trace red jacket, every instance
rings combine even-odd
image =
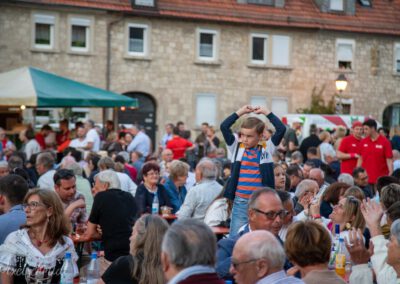
[[[201,274],[189,276],[189,277],[177,283],[180,284],[223,284],[226,282],[225,281],[220,279],[217,275],[216,273],[204,273],[206,274]]]

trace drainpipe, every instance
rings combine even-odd
[[[107,23],[107,51],[106,72],[106,89],[110,91],[111,77],[111,32],[113,25],[114,25],[119,22],[124,18],[122,14],[120,17]],[[114,129],[116,129],[117,131],[118,125],[117,112],[118,108],[114,107],[113,109],[113,113]],[[105,125],[107,112],[107,108],[103,108],[103,128]]]

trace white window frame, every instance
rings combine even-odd
[[[329,7],[331,11],[344,11],[344,0],[330,0],[329,3]]]
[[[196,35],[197,49],[197,59],[201,61],[217,61],[218,59],[218,55],[219,35],[219,31],[212,29],[208,29],[198,28],[197,31]],[[210,57],[200,56],[200,42],[201,34],[204,34],[212,34],[213,36],[212,57]]]
[[[55,39],[57,20],[57,15],[53,13],[39,12],[34,12],[32,15],[32,46],[36,49],[51,50],[55,49]],[[50,44],[38,44],[34,41],[36,41],[36,24],[46,24],[50,25]]]
[[[149,41],[150,35],[150,27],[148,24],[136,23],[131,23],[131,22],[127,24],[126,32],[127,36],[126,47],[126,51],[128,56],[137,57],[148,57],[150,53],[150,46]],[[139,28],[143,29],[143,52],[139,52],[131,51],[129,50],[130,32],[130,28]]]
[[[394,64],[393,67],[394,73],[399,74],[400,74],[400,67],[398,71],[397,66],[397,60],[399,60],[400,62],[400,42],[398,42],[394,44],[394,54],[393,58],[394,62],[392,63]],[[399,57],[397,57],[397,53],[399,53]]]
[[[250,36],[250,62],[253,64],[265,65],[269,63],[268,62],[269,38],[268,34],[262,33],[251,33]],[[264,48],[263,52],[264,54],[264,58],[263,60],[259,60],[253,59],[253,39],[256,38],[263,38],[264,40]]]
[[[250,105],[254,107],[255,106],[259,106],[267,108],[268,107],[267,98],[266,96],[252,96],[250,99]]]
[[[289,101],[287,97],[272,97],[271,100],[271,106],[270,110],[276,115],[279,117],[282,117],[288,113],[289,113]],[[286,102],[286,105],[287,109],[283,111],[279,111],[275,109],[274,102],[278,102],[276,101]]]
[[[77,52],[81,52],[85,53],[89,52],[92,48],[92,40],[93,22],[93,18],[89,17],[75,16],[70,16],[68,21],[69,25],[69,47],[70,51]],[[75,26],[82,26],[86,28],[85,32],[86,42],[86,47],[76,47],[72,46],[72,32],[73,34],[72,27]]]
[[[291,64],[291,48],[292,40],[290,36],[289,35],[281,34],[276,34],[271,36],[271,57],[270,61],[271,65],[279,67],[289,67]],[[276,50],[275,42],[278,37],[284,37],[288,39],[287,52],[287,64],[280,64],[276,62],[275,63],[274,53],[282,53],[282,49],[278,50]]]
[[[347,70],[355,70],[355,44],[356,46],[355,40],[351,39],[342,39],[338,38],[340,39],[336,39],[335,52],[335,65],[338,70],[340,68],[339,64],[339,60],[338,51],[339,45],[351,45],[352,47],[352,54],[351,65],[351,69],[344,69]]]
[[[202,94],[197,94],[195,98],[196,114],[196,126],[200,126],[203,122],[207,122],[211,125],[216,125],[217,121],[217,109],[218,111],[217,104],[217,95],[209,93],[200,93]],[[205,120],[203,116],[200,116],[200,113],[204,113],[204,110],[199,110],[200,104],[198,100],[202,98],[209,98],[214,100],[213,104],[207,104],[207,113],[206,118]],[[214,112],[212,108],[212,107],[214,107]]]

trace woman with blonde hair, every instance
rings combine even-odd
[[[122,284],[127,283],[133,283],[146,284],[150,283],[155,284],[160,284],[165,283],[163,272],[161,266],[161,245],[163,237],[168,228],[168,223],[163,219],[156,215],[151,215],[145,214],[134,225],[130,239],[130,255],[126,256],[122,256],[115,260],[102,276],[102,281],[99,283],[118,283]]]
[[[61,201],[56,192],[52,190],[34,189],[29,191],[25,197],[23,207],[26,214],[26,223],[23,228],[8,235],[3,245],[0,246],[0,271],[2,271],[1,283],[60,283],[60,273],[66,252],[71,253],[74,264],[78,258],[75,252],[73,242],[68,236],[71,231],[71,224],[65,215]],[[75,273],[79,273],[75,264]]]

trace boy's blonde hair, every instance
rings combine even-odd
[[[263,133],[265,126],[264,122],[258,118],[254,117],[247,117],[243,122],[241,125],[241,128],[250,129],[251,129],[255,128],[256,132],[260,135]]]

